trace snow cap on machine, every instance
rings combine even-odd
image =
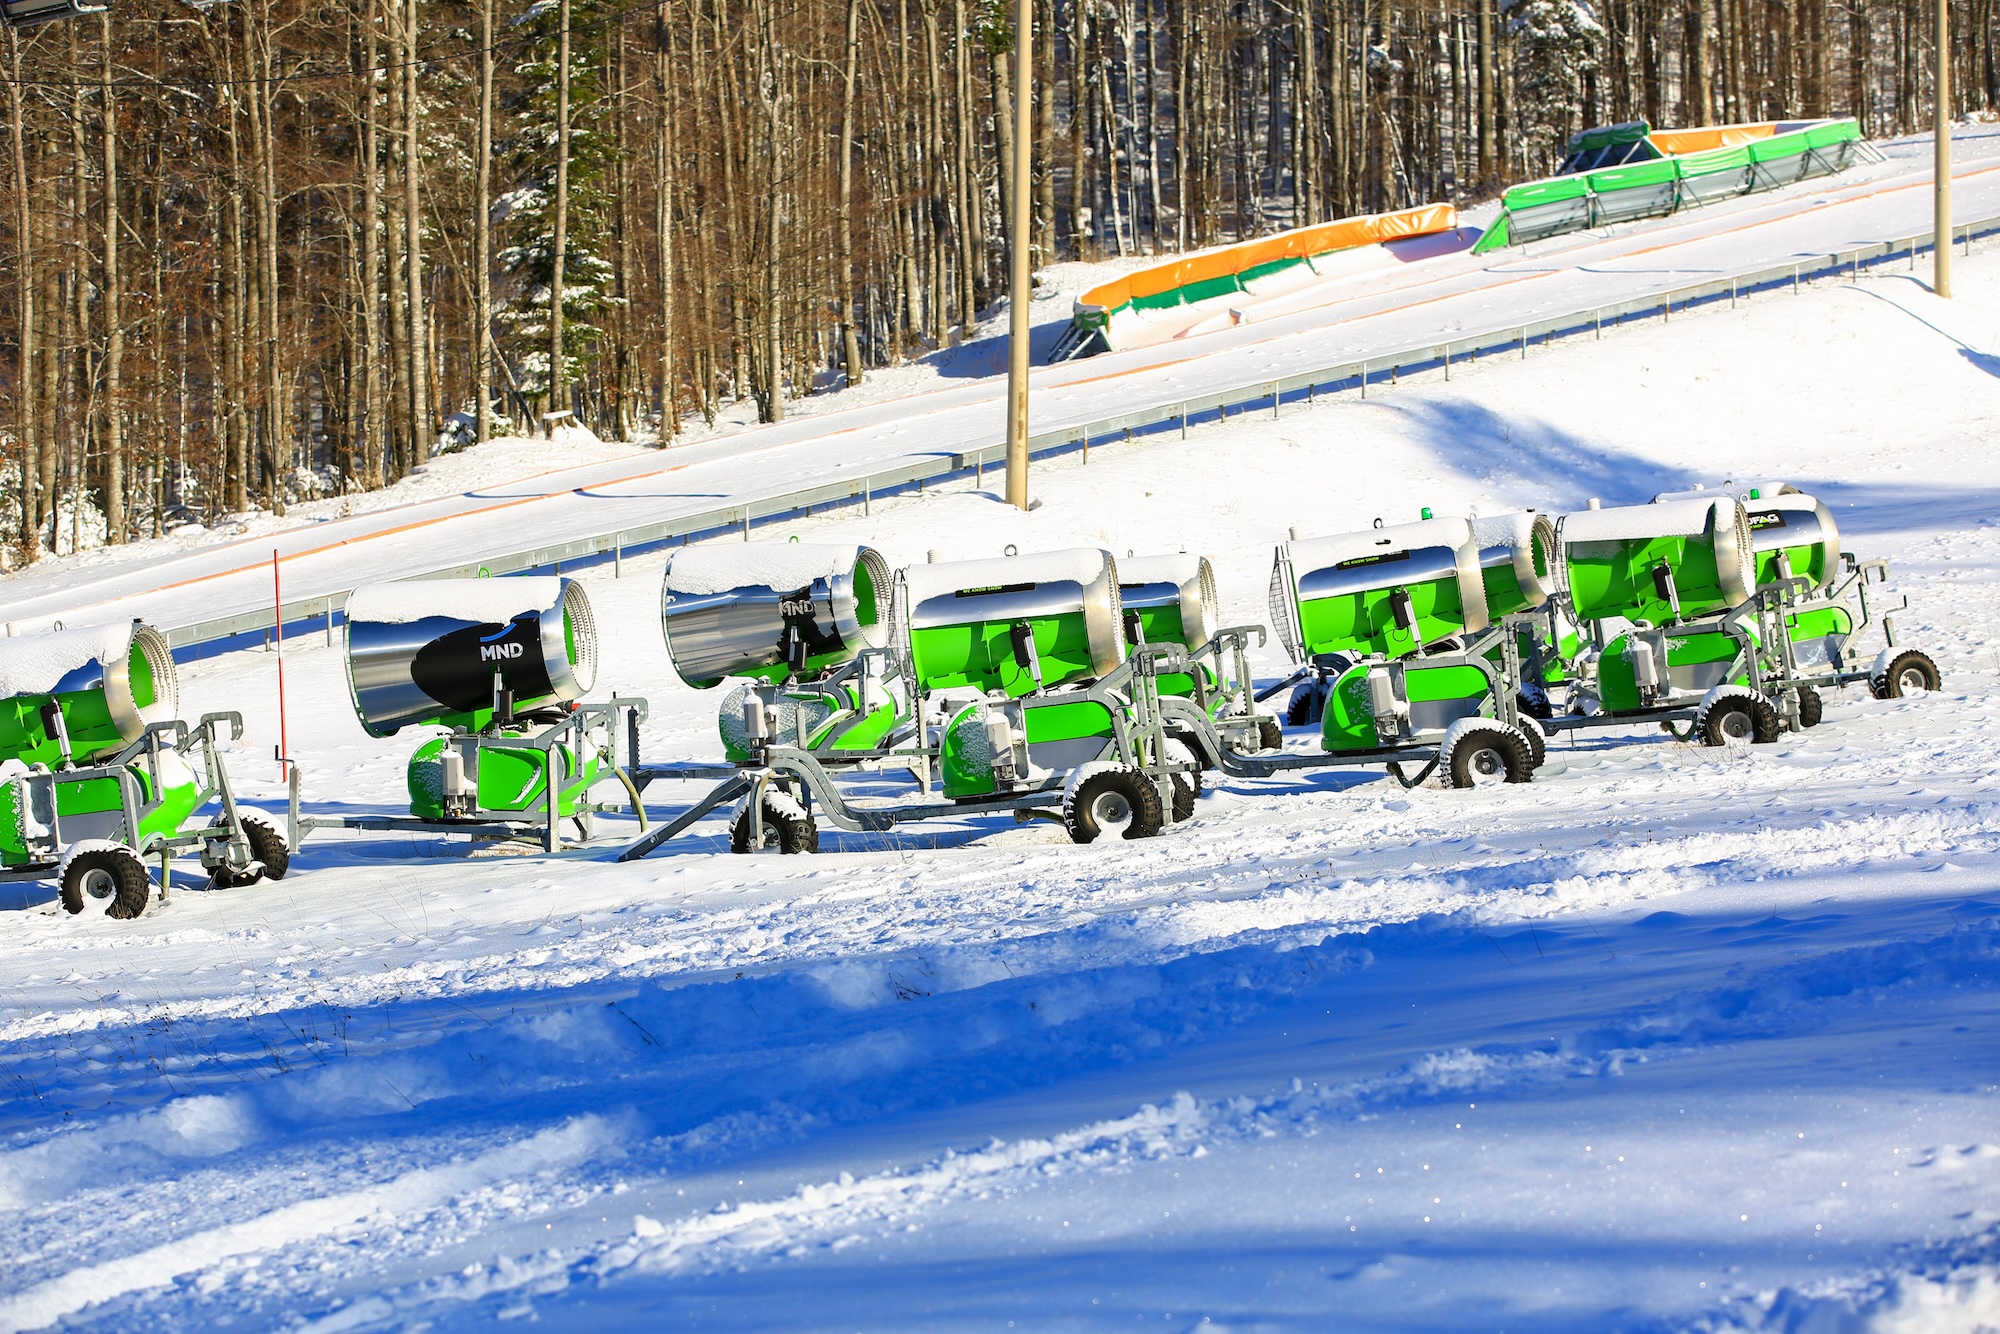
[[[364,586],[351,592],[346,607],[347,666],[352,702],[365,730],[375,736],[389,736],[405,725],[437,722],[492,707],[496,687],[509,693],[515,709],[580,700],[595,684],[597,649],[594,616],[582,584],[559,576],[398,581]]]
[[[661,583],[661,626],[669,656],[682,680],[697,689],[710,688],[729,676],[804,674],[841,665],[887,643],[887,603],[892,577],[887,561],[875,549],[858,544],[716,543],[682,549],[670,558]]]
[[[1791,578],[1806,578],[1817,590],[1830,586],[1839,573],[1840,539],[1837,521],[1824,503],[1789,483],[1767,480],[1744,484],[1725,482],[1718,490],[1736,496],[1745,508],[1756,566],[1755,582],[1759,585]],[[1655,498],[1655,503],[1707,496],[1707,491],[1666,492]]]
[[[1553,591],[1552,572],[1555,544],[1555,525],[1549,516],[1530,510],[1471,519],[1487,596],[1489,616],[1502,616],[1543,606]]]
[[[45,697],[100,691],[107,720],[121,741],[135,741],[149,724],[172,719],[178,714],[178,678],[169,643],[160,632],[135,620],[123,625],[81,627],[0,637],[0,698]]]

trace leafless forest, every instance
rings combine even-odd
[[[1009,191],[1011,9],[977,0],[473,0],[234,0],[203,12],[121,1],[116,12],[6,34],[7,162],[0,266],[0,540],[14,559],[143,536],[185,521],[393,482],[438,446],[529,425],[563,407],[606,437],[663,436],[738,399],[775,420],[793,398],[956,339],[1002,291]],[[1644,117],[1658,124],[1854,113],[1873,136],[1926,124],[1934,34],[1929,0],[1244,0],[1035,0],[1035,263],[1195,248],[1314,220],[1432,200],[1470,200],[1549,169],[1566,134],[1585,124]],[[1961,113],[1995,106],[1994,0],[1958,0],[1952,46]]]

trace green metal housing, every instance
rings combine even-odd
[[[1579,623],[1618,617],[1648,625],[1661,625],[1728,610],[1745,603],[1755,588],[1749,522],[1741,505],[1730,496],[1583,511],[1567,515],[1557,524],[1555,583]]]
[[[1280,548],[1274,569],[1269,607],[1282,639],[1298,662],[1333,653],[1403,658],[1439,641],[1484,629],[1489,620],[1477,547],[1466,519],[1432,519],[1325,538],[1293,541]]]
[[[1094,549],[1077,549],[990,560],[917,565],[902,573],[900,613],[907,638],[908,668],[920,696],[961,689],[1017,697],[1107,675],[1125,660],[1117,568],[1109,553]]]

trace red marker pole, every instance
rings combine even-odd
[[[280,733],[279,752],[279,782],[285,781],[288,749],[284,668],[282,648],[282,601],[279,553],[275,548],[272,554],[274,597],[274,637],[277,656],[277,673]]]

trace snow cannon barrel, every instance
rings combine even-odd
[[[1277,628],[1298,662],[1328,653],[1377,654],[1399,659],[1449,637],[1481,631],[1489,622],[1479,551],[1469,520],[1448,517],[1287,543],[1278,548],[1270,592],[1270,608]]]
[[[104,756],[141,737],[149,724],[175,719],[178,712],[178,678],[169,643],[159,631],[135,621],[126,625],[50,631],[0,638],[0,757],[55,767],[67,757],[78,764]]]
[[[969,687],[982,693],[998,690],[1012,697],[1107,675],[1124,662],[1125,646],[1118,568],[1109,551],[1079,548],[1003,558],[918,565],[905,570],[899,578],[899,613],[912,673],[921,693]]]
[[[1549,517],[1531,510],[1471,520],[1479,557],[1489,617],[1497,618],[1539,608],[1551,596],[1556,527]]]
[[[1728,610],[1748,600],[1755,586],[1751,531],[1743,506],[1730,495],[1577,512],[1562,517],[1556,525],[1556,588],[1580,622],[1616,616],[1651,625],[1661,625]]]
[[[1840,538],[1836,519],[1822,502],[1788,483],[1768,481],[1735,490],[1749,521],[1758,587],[1794,578],[1808,579],[1817,591],[1831,586],[1840,571]]]
[[[885,558],[868,546],[787,543],[725,544],[682,549],[670,559],[662,581],[661,622],[668,654],[683,682],[706,690],[730,675],[780,681],[795,676],[812,676],[887,644],[892,573]]]
[[[1204,556],[1181,554],[1128,558],[1117,566],[1125,636],[1128,643],[1177,644],[1189,649],[1200,649],[1219,628],[1219,599],[1212,567]]]
[[[386,738],[407,725],[436,723],[478,729],[492,719],[502,699],[515,714],[581,699],[595,685],[598,633],[583,585],[562,577],[510,577],[400,581],[363,586],[350,594],[346,609],[347,667],[355,714],[370,735]]]

